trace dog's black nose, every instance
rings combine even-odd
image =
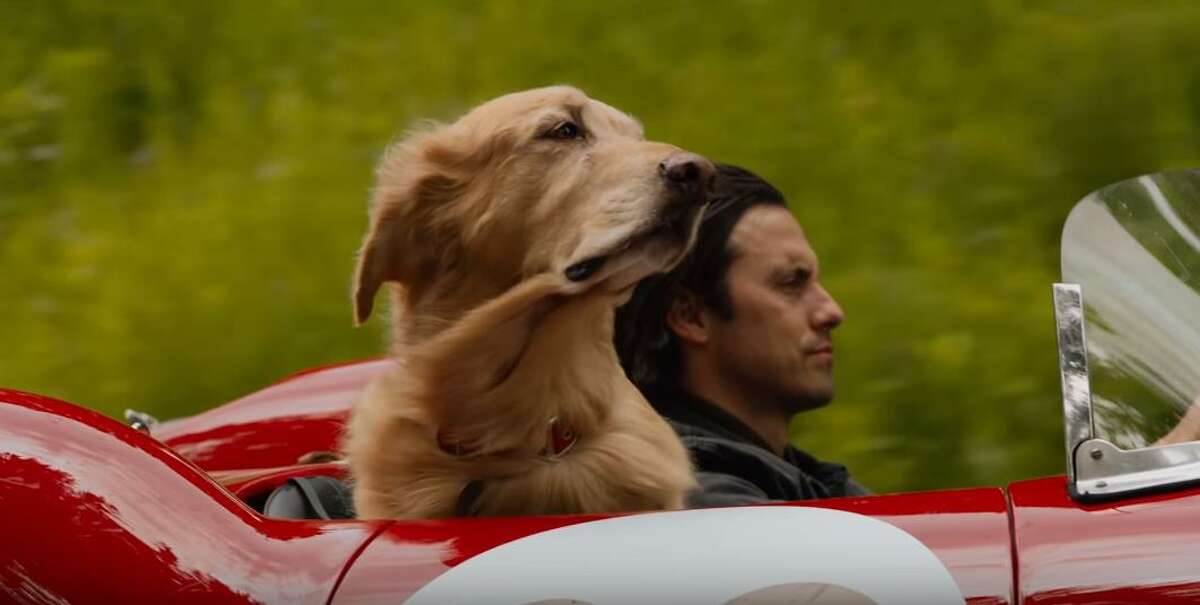
[[[680,152],[669,156],[660,162],[658,167],[659,173],[672,187],[677,189],[696,204],[701,204],[705,201],[715,175],[715,168],[707,159],[692,153]]]

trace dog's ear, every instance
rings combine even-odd
[[[495,158],[506,155],[516,142],[516,132],[510,129],[500,129],[482,136],[474,130],[456,125],[444,126],[431,122],[388,150],[377,169],[377,185],[372,202],[370,227],[359,254],[354,293],[356,323],[361,324],[370,316],[378,289],[389,280],[410,286],[424,283],[436,273],[450,269],[461,253],[462,224],[477,220],[470,203],[455,203],[468,192],[470,185]]]
[[[454,247],[452,224],[454,220],[449,204],[461,191],[461,182],[441,173],[421,155],[421,141],[410,140],[396,146],[381,160],[377,177],[378,183],[371,204],[370,226],[359,253],[355,281],[354,296],[356,325],[365,322],[372,312],[375,297],[382,284],[389,281],[412,285],[450,262]]]
[[[360,250],[356,269],[354,295],[356,325],[361,325],[370,317],[374,304],[374,300],[378,290],[385,281],[394,280],[399,281],[400,272],[396,269],[402,260],[394,257],[401,253],[399,246],[394,243],[395,238],[393,232],[397,227],[390,221],[383,219],[373,219],[370,229]]]

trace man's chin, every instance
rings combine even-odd
[[[792,399],[794,403],[792,413],[798,413],[822,408],[828,405],[832,402],[834,395],[834,391],[832,387],[828,389],[816,390],[807,390]]]

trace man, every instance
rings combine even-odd
[[[693,250],[675,271],[643,281],[618,314],[615,339],[624,367],[655,408],[670,421],[696,462],[701,488],[688,501],[693,506],[714,506],[867,494],[842,465],[820,461],[789,444],[788,429],[792,415],[826,405],[834,397],[832,332],[845,318],[842,310],[821,284],[817,258],[779,190],[749,171],[731,165],[718,165],[717,181]]]

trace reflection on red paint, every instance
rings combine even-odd
[[[1020,592],[1029,605],[1123,603],[1194,603],[1200,600],[1200,528],[1195,521],[1200,515],[1200,488],[1084,506],[1069,499],[1063,477],[1018,482],[1010,487],[1013,505],[1014,533],[1018,552]]]
[[[206,471],[295,465],[300,456],[316,451],[337,451],[340,435],[351,406],[369,381],[392,365],[389,360],[369,360],[298,373],[276,384],[209,411],[191,417],[165,422],[154,430],[154,435],[178,453]]]
[[[69,476],[37,461],[13,455],[0,455],[0,464],[5,476],[0,482],[0,502],[5,502],[5,521],[0,526],[0,542],[16,558],[0,568],[0,583],[15,601],[83,603],[96,600],[96,587],[110,586],[107,596],[114,602],[150,602],[171,594],[180,602],[187,602],[189,597],[200,597],[198,602],[258,603],[247,594],[238,592],[202,571],[183,569],[170,545],[134,539],[119,521],[119,511],[102,497],[80,489]],[[137,581],[110,584],[111,567],[91,562],[122,561],[138,568]],[[28,502],[38,499],[38,507],[10,506],[6,503]]]
[[[0,499],[5,514],[0,527],[0,601],[63,603],[275,603],[279,602],[324,603],[352,555],[388,522],[318,522],[265,519],[249,509],[207,476],[151,438],[97,413],[47,398],[0,390]]]

